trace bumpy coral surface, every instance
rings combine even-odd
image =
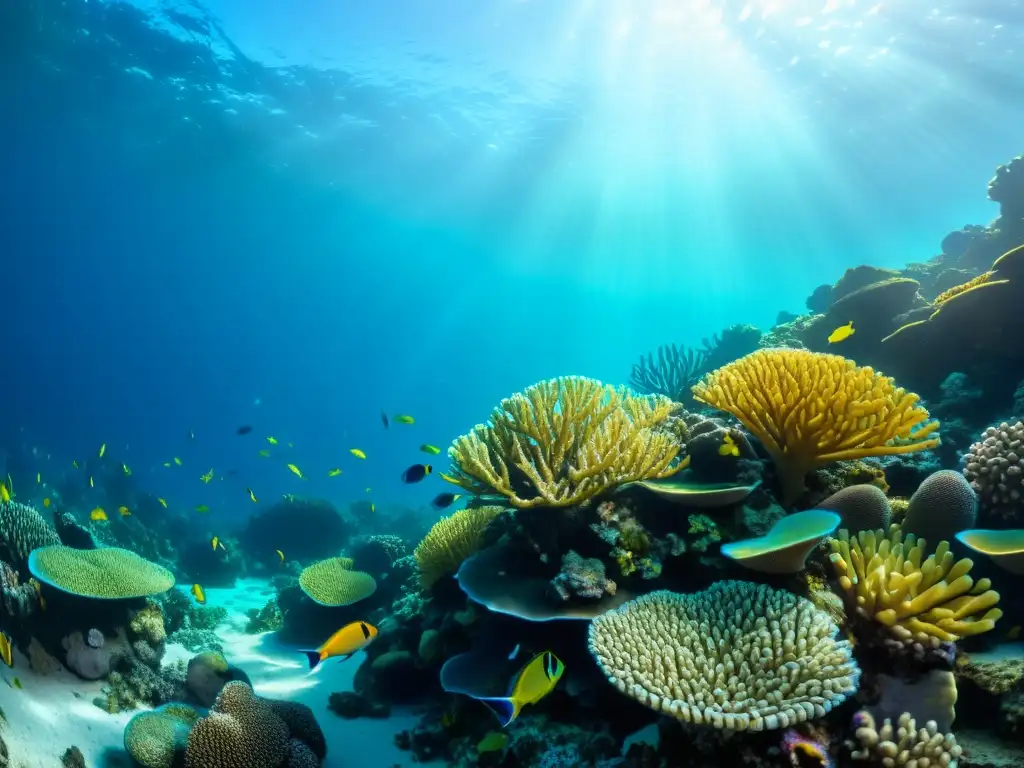
[[[818,466],[841,460],[914,452],[938,446],[937,424],[918,403],[918,396],[895,386],[892,379],[840,356],[793,349],[762,349],[717,370],[693,388],[696,399],[733,415],[763,443],[775,462],[787,501],[793,501],[803,490],[806,473]]]
[[[978,500],[974,490],[961,473],[953,470],[941,470],[928,476],[911,498],[902,526],[903,531],[932,542],[951,540],[960,532],[972,528],[976,520]]]
[[[56,532],[34,508],[14,501],[0,503],[0,560],[8,562],[18,568],[23,568],[32,550],[41,547],[60,544],[60,540]]]
[[[1013,424],[1005,422],[985,430],[980,441],[972,445],[964,457],[965,462],[964,475],[980,499],[982,515],[989,517],[997,517],[1024,523],[1024,437],[1024,422],[1019,421]]]
[[[861,532],[855,538],[842,529],[832,541],[830,560],[849,604],[860,616],[885,626],[895,638],[908,645],[917,643],[934,648],[943,642],[951,642],[991,630],[1002,613],[997,607],[1000,594],[990,589],[991,581],[983,578],[976,583],[968,574],[973,565],[971,559],[956,561],[946,541],[941,541],[931,556],[924,558],[926,542],[918,541],[912,534],[905,537],[896,525],[887,533],[881,530]]]
[[[415,549],[414,556],[418,567],[421,586],[426,590],[444,576],[455,573],[464,560],[478,551],[482,545],[484,533],[491,522],[504,511],[500,506],[484,506],[460,510],[434,524]]]
[[[152,596],[166,591],[174,586],[175,578],[169,570],[147,560],[128,550],[112,547],[89,550],[80,550],[60,545],[53,545],[34,550],[29,557],[29,569],[34,577],[55,588],[78,596],[102,599],[121,599]]]
[[[172,768],[184,753],[190,728],[201,716],[197,710],[185,704],[168,704],[151,711],[142,712],[134,716],[127,725],[124,734],[124,747],[136,762],[145,768]]]
[[[248,685],[240,682],[226,684],[208,716],[199,720],[189,733],[185,758],[185,768],[248,768],[256,766],[275,768],[283,763],[288,753],[288,729],[267,703],[256,696]]]
[[[876,727],[875,719],[868,713],[863,711],[856,716],[856,736],[861,749],[852,752],[852,759],[859,761],[869,761],[885,766],[915,768],[922,766],[938,766],[942,768],[957,768],[962,749],[952,734],[940,733],[934,720],[926,723],[924,728],[917,729],[915,720],[910,713],[902,713],[895,727],[889,719],[885,720],[881,728]]]
[[[477,425],[472,432],[456,439],[449,450],[452,467],[445,479],[477,494],[504,494],[515,507],[571,506],[627,482],[666,477],[677,471],[681,444],[668,430],[659,429],[676,406],[671,400],[661,395],[642,396],[587,378],[573,376],[538,383],[502,401],[485,424]]]
[[[652,708],[681,720],[732,730],[769,730],[823,716],[857,689],[860,674],[848,642],[837,640],[838,628],[829,616],[806,600],[768,586],[725,580],[702,592],[687,595],[663,591],[647,594],[593,620],[588,644],[600,667],[619,690]]]
[[[304,593],[319,604],[330,606],[341,606],[353,604],[368,597],[374,593],[377,585],[372,576],[363,572],[350,570],[353,562],[347,558],[330,558],[313,564],[303,570],[299,578],[299,585]]]

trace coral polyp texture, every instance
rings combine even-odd
[[[489,422],[456,439],[448,451],[453,466],[443,478],[476,494],[501,494],[515,507],[526,508],[537,506],[563,507],[575,505],[602,492],[632,481],[667,477],[679,469],[680,440],[664,424],[676,406],[669,398],[659,395],[643,396],[584,377],[570,376],[537,383],[503,401],[492,411]]]
[[[969,559],[955,560],[946,541],[939,542],[934,553],[925,558],[927,543],[911,535],[904,535],[896,525],[887,533],[881,530],[860,532],[855,538],[842,529],[832,541],[830,560],[848,603],[860,616],[884,626],[898,640],[907,645],[920,644],[927,648],[937,648],[942,642],[951,642],[991,630],[1003,613],[996,606],[1000,595],[992,589],[990,579],[981,579],[976,584],[969,574],[974,562]]]
[[[81,550],[61,545],[52,545],[33,550],[28,561],[29,570],[36,579],[54,588],[76,596],[100,599],[122,599],[151,596],[165,592],[175,585],[175,577],[169,570],[149,561],[126,549],[111,547],[88,550]]]
[[[414,556],[418,566],[420,585],[425,589],[429,588],[446,575],[454,574],[465,560],[479,550],[483,543],[485,532],[490,523],[504,511],[500,506],[484,506],[460,510],[436,522],[415,549]]]
[[[276,715],[267,702],[256,696],[248,685],[240,682],[231,682],[224,686],[208,716],[195,723],[188,736],[185,757],[185,768],[211,768],[215,766],[265,766],[269,768],[283,765],[288,753],[288,730],[284,722]]]
[[[303,570],[299,577],[299,586],[306,595],[319,604],[327,606],[343,606],[352,604],[371,596],[376,590],[376,582],[373,577],[364,572],[351,570],[353,563],[349,558],[336,557],[316,562]]]
[[[819,509],[835,511],[842,519],[844,528],[854,533],[864,530],[888,529],[891,519],[891,510],[890,503],[882,489],[870,483],[864,483],[843,488],[817,505]]]
[[[952,540],[959,532],[972,528],[976,520],[978,499],[971,485],[960,472],[953,470],[941,470],[928,476],[912,496],[901,526],[904,532],[931,541]]]
[[[814,468],[836,461],[927,450],[938,445],[938,422],[929,420],[928,411],[918,404],[919,397],[896,386],[892,379],[840,356],[795,349],[762,349],[718,369],[693,388],[694,396],[701,402],[732,414],[760,440],[773,459],[782,485],[784,500],[789,504],[803,492],[805,475]]]
[[[60,539],[55,531],[35,508],[14,501],[0,502],[0,558],[20,569],[24,566],[32,550],[41,547],[60,544]]]
[[[806,599],[763,585],[738,581],[722,581],[702,592],[684,595],[666,591],[649,593],[593,620],[589,632],[589,648],[609,681],[624,693],[655,710],[684,721],[730,730],[770,730],[821,717],[856,691],[860,674],[849,643],[837,638],[838,628],[831,618]]]
[[[888,767],[924,768],[931,766],[938,768],[956,768],[962,751],[953,735],[940,732],[935,721],[927,721],[924,728],[918,729],[912,714],[904,712],[895,725],[886,718],[881,727],[877,727],[875,720],[868,712],[862,711],[855,716],[856,736],[860,748],[853,751],[851,756],[853,760],[867,762]]]
[[[1013,424],[1005,422],[985,430],[980,441],[973,444],[964,456],[965,466],[963,474],[979,497],[982,515],[989,518],[996,517],[1008,520],[1024,521],[1024,422],[1019,421]]]

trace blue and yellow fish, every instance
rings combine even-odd
[[[555,688],[564,671],[564,663],[550,651],[544,651],[531,659],[511,680],[508,695],[504,697],[482,697],[478,699],[490,707],[496,715],[502,727],[507,726],[517,718],[524,706],[537,703]]]
[[[378,635],[377,628],[363,621],[357,621],[344,626],[336,632],[318,649],[300,649],[308,658],[310,670],[314,669],[323,661],[332,657],[337,657],[344,661],[357,652],[367,647]]]

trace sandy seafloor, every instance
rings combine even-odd
[[[327,709],[327,700],[331,692],[352,690],[353,675],[364,658],[361,653],[344,662],[330,660],[310,675],[304,656],[276,643],[273,633],[245,635],[246,609],[263,607],[272,592],[266,580],[241,579],[233,589],[207,589],[207,604],[225,606],[229,618],[215,630],[223,640],[225,657],[248,674],[258,695],[302,702],[312,708],[327,738],[328,752],[323,768],[339,768],[356,765],[406,768],[413,765],[410,755],[395,748],[393,735],[414,725],[416,717],[396,710],[388,720],[344,720]],[[89,767],[133,765],[122,748],[122,733],[133,712],[111,716],[91,703],[103,686],[103,681],[86,682],[63,668],[42,675],[31,670],[27,658],[16,650],[13,669],[0,665],[0,705],[7,723],[0,723],[0,732],[9,749],[11,768],[61,768],[60,756],[73,744],[81,750]],[[164,663],[194,655],[182,646],[169,643]],[[17,676],[23,687],[17,690],[10,682]]]

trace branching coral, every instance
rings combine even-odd
[[[706,356],[704,352],[674,344],[658,346],[656,359],[654,353],[649,353],[633,366],[629,382],[637,391],[652,394],[660,394],[678,402],[685,402],[691,399],[691,388],[700,378],[705,371]]]
[[[504,494],[515,507],[553,506],[558,507],[572,506],[619,485],[633,481],[667,477],[679,469],[680,444],[670,431],[660,428],[676,406],[671,400],[661,395],[638,396],[623,388],[616,388],[588,378],[572,376],[539,383],[502,401],[491,415],[490,423],[478,425],[468,434],[458,437],[448,451],[453,467],[443,478],[476,494]]]
[[[971,559],[955,560],[947,541],[940,542],[933,554],[924,559],[926,542],[911,535],[904,537],[898,526],[892,526],[888,534],[881,530],[861,532],[853,539],[844,528],[830,543],[832,551],[830,558],[848,603],[861,617],[882,624],[897,639],[907,645],[918,644],[931,648],[991,630],[1002,613],[997,607],[1000,594],[990,589],[991,583],[987,578],[975,582],[968,574],[973,565]]]
[[[483,535],[491,521],[504,512],[500,506],[485,506],[460,510],[434,524],[416,548],[414,554],[418,568],[422,587],[427,590],[442,577],[456,572],[464,560],[479,550],[483,542]]]
[[[892,379],[840,356],[793,349],[762,349],[715,371],[693,388],[696,399],[733,415],[760,440],[775,461],[787,503],[794,501],[804,490],[804,478],[811,469],[836,461],[884,455],[911,453],[935,447],[940,442],[936,433],[938,425],[918,403],[918,396],[895,386]]]

